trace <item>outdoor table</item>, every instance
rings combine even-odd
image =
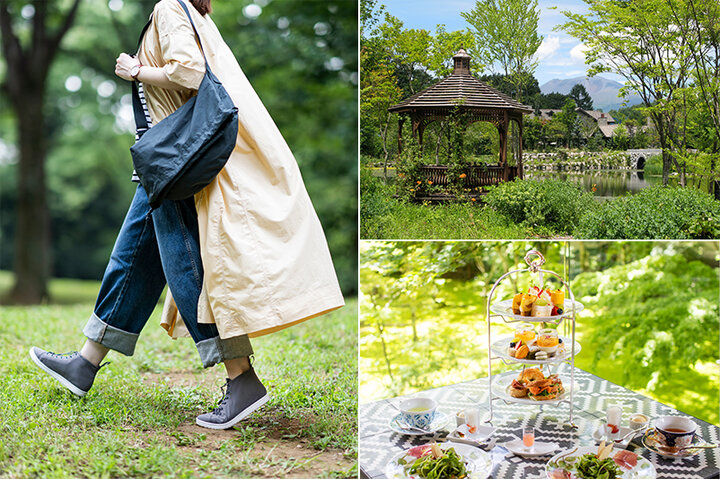
[[[574,429],[568,424],[569,408],[565,403],[558,406],[507,404],[502,400],[493,400],[494,418],[491,425],[497,428],[482,449],[489,453],[493,463],[492,478],[511,479],[546,479],[545,466],[552,455],[535,458],[523,458],[512,454],[499,444],[522,438],[522,427],[535,426],[535,441],[553,442],[559,445],[558,452],[580,446],[596,445],[591,433],[605,420],[605,412],[609,404],[618,403],[623,404],[623,426],[627,425],[627,417],[636,411],[652,418],[664,415],[686,415],[668,406],[575,367],[575,403],[573,423],[578,427]],[[488,379],[483,378],[408,395],[359,405],[359,451],[360,477],[364,479],[385,479],[385,466],[394,455],[411,447],[429,443],[434,439],[442,439],[455,428],[455,414],[469,407],[479,407],[481,420],[488,412]],[[388,423],[398,412],[391,404],[397,405],[404,399],[417,396],[428,397],[438,401],[438,410],[450,415],[450,421],[444,430],[433,435],[415,436],[400,435],[390,430]],[[639,435],[626,448],[648,459],[656,469],[658,478],[683,478],[719,479],[720,449],[707,449],[694,456],[682,459],[666,458],[642,447]],[[720,428],[691,416],[698,426],[698,434],[708,443],[718,443],[720,439]],[[569,365],[563,365],[559,372],[569,376]]]

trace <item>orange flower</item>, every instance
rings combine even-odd
[[[430,185],[434,183],[430,180],[428,180],[428,184],[430,184]]]
[[[475,202],[476,200],[476,198],[471,198],[471,201]]]
[[[415,190],[411,188],[410,191],[412,192],[416,191]]]
[[[459,176],[461,179],[466,177],[467,175],[464,173],[460,174]]]
[[[419,185],[420,183],[421,185],[421,181],[420,181],[415,182]]]

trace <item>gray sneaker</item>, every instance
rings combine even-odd
[[[59,354],[48,352],[36,347],[32,347],[30,351],[30,355],[33,361],[44,371],[57,380],[64,386],[77,396],[82,397],[88,392],[92,385],[99,369],[107,363],[100,366],[96,366],[80,355],[77,351],[65,354]]]
[[[208,413],[202,414],[196,418],[196,423],[201,426],[212,429],[226,429],[230,428],[259,408],[269,400],[269,395],[255,373],[254,368],[250,369],[232,380],[226,378],[226,383],[223,387],[223,396],[216,409]]]

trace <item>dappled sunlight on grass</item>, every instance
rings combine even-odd
[[[637,260],[579,274],[571,281],[576,297],[587,308],[577,316],[576,337],[582,348],[575,361],[575,366],[711,423],[718,423],[717,405],[720,401],[719,371],[716,364],[720,327],[718,323],[718,269],[671,251],[665,254],[642,254]],[[361,303],[360,346],[360,402],[368,402],[487,376],[487,331],[485,313],[486,295],[492,280],[503,273],[488,274],[480,272],[468,279],[444,279],[443,284],[430,280],[409,290],[396,287],[402,276],[393,270],[391,276],[385,277],[362,269],[361,289],[368,293],[371,286],[376,292],[363,296]],[[525,278],[520,278],[515,285],[510,278],[499,287],[493,300],[507,299],[516,291],[525,287]],[[492,330],[493,341],[512,334],[513,328],[494,319]],[[559,327],[562,336],[571,336],[571,323],[567,320]],[[494,373],[515,368],[498,362],[493,364]],[[382,309],[373,309],[373,301],[383,300]],[[429,266],[419,260],[423,271]],[[404,261],[416,261],[405,254]],[[512,270],[512,261],[504,267]]]

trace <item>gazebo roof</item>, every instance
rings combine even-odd
[[[506,110],[523,114],[531,113],[534,108],[522,104],[474,77],[470,72],[469,63],[471,57],[461,48],[454,57],[454,69],[452,74],[435,84],[411,96],[400,103],[389,108],[389,112],[398,113],[411,111],[436,110],[449,110],[459,105],[465,108],[476,110]]]

